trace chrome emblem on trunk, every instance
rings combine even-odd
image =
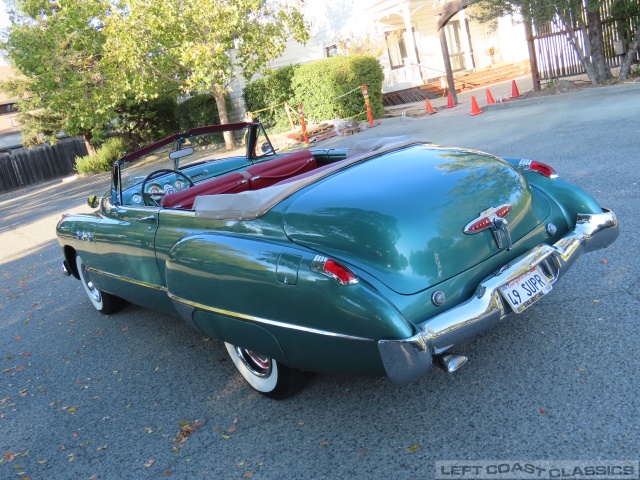
[[[505,218],[511,211],[511,204],[504,204],[497,207],[491,207],[481,212],[479,216],[467,224],[463,230],[465,234],[474,234],[479,233],[490,228],[496,242],[498,248],[503,248],[503,234],[507,244],[507,250],[511,250],[512,246],[512,241],[508,227],[508,223]]]

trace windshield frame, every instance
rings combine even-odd
[[[112,173],[111,204],[116,205],[123,205],[123,172],[128,163],[140,159],[146,155],[167,145],[174,144],[174,151],[178,151],[186,140],[195,137],[208,134],[229,132],[247,131],[244,137],[245,149],[245,157],[252,163],[257,163],[275,155],[275,148],[269,139],[261,122],[256,121],[252,122],[241,122],[228,124],[197,127],[183,133],[177,133],[129,153],[114,162]],[[174,170],[179,170],[180,157],[172,160]],[[260,150],[261,155],[256,155],[256,148],[258,137],[261,142]],[[265,141],[270,145],[270,149],[264,150]]]

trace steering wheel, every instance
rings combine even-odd
[[[184,173],[178,170],[166,169],[159,169],[149,174],[144,180],[141,187],[144,204],[148,206],[161,206],[160,202],[161,198],[165,195],[164,191],[152,193],[146,191],[146,186],[149,181],[167,173],[173,173],[182,177],[187,181],[190,187],[194,186],[194,182]]]

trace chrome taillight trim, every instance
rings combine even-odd
[[[354,278],[346,282],[341,279],[336,275],[329,271],[325,270],[325,265],[329,259],[326,256],[316,255],[312,261],[310,267],[312,271],[323,275],[331,278],[341,285],[346,286],[350,285],[357,284],[359,280],[354,272]]]
[[[533,168],[531,168],[531,166],[534,161],[535,160],[527,159],[521,159],[518,164],[518,168],[521,170],[530,171],[532,171],[541,175],[547,178],[551,178],[552,179],[557,178],[560,176],[556,173],[552,173],[548,176],[541,172]],[[539,162],[542,163],[544,162]]]

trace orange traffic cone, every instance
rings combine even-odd
[[[446,107],[447,108],[453,108],[456,106],[453,102],[453,100],[450,92],[449,90],[447,94],[448,96],[448,103]]]
[[[512,83],[512,93],[511,98],[518,98],[520,95],[515,80],[513,80]]]
[[[479,108],[477,102],[474,96],[471,97],[472,109],[470,115],[476,115],[484,113]]]
[[[487,105],[495,104],[495,101],[489,89],[487,87],[486,91]]]
[[[426,101],[426,102],[427,113],[430,115],[437,113],[433,108],[431,104],[430,103],[429,99],[425,99]]]

